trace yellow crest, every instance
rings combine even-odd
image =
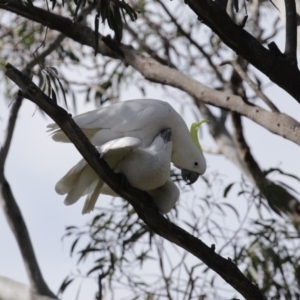
[[[191,125],[190,132],[192,139],[194,143],[199,149],[202,153],[202,149],[199,141],[198,134],[198,128],[204,123],[208,122],[208,120],[204,119],[206,120],[204,120],[197,122],[196,122]]]

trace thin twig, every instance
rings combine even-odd
[[[209,65],[211,66],[220,82],[225,84],[226,82],[223,77],[221,73],[213,62],[211,57],[212,56],[207,53],[206,52],[201,45],[196,42],[192,37],[190,33],[186,32],[183,28],[177,21],[177,20],[171,13],[163,2],[164,1],[156,0],[162,7],[170,18],[172,22],[177,28],[178,32],[180,32],[192,45],[196,47],[196,48],[206,59]]]
[[[13,135],[17,117],[19,110],[21,106],[23,97],[19,94],[14,102],[11,109],[10,115],[5,133],[4,138],[1,149],[0,150],[0,170],[4,170],[4,168],[6,160],[10,147]]]
[[[294,61],[294,63],[297,63],[297,17],[295,0],[285,0],[286,24],[286,32],[285,51],[285,55],[290,59]]]
[[[169,67],[177,69],[175,65],[172,63],[170,59],[165,59],[158,55],[157,51],[151,48],[144,40],[140,39],[136,31],[134,31],[132,27],[128,24],[124,24],[124,30],[125,28],[138,43],[141,49],[143,49],[143,51],[145,51],[153,58],[162,64],[165,65],[169,66]]]
[[[11,110],[6,133],[0,152],[0,184],[1,190],[0,197],[0,201],[11,229],[15,236],[19,246],[30,282],[32,290],[36,293],[41,295],[45,295],[56,299],[55,295],[49,289],[44,280],[35,256],[31,241],[25,222],[8,183],[4,174],[4,167],[11,143],[16,123],[18,113],[24,98],[19,94],[14,102]]]
[[[278,108],[273,103],[260,89],[250,78],[237,61],[226,61],[222,63],[222,65],[229,64],[231,64],[232,65],[234,69],[245,82],[249,85],[259,98],[261,98],[268,106],[272,111],[276,112],[280,112]]]
[[[265,174],[263,173],[258,164],[254,158],[246,141],[243,132],[243,128],[241,120],[241,116],[235,113],[232,113],[232,118],[234,130],[234,134],[237,147],[239,150],[241,159],[244,161],[256,185],[262,194],[268,202],[269,206],[276,212],[279,214],[282,212],[289,216],[298,232],[300,232],[300,218],[299,209],[300,205],[298,200],[286,190],[286,189],[272,181],[266,178]]]
[[[53,42],[40,54],[36,56],[37,55],[35,55],[33,60],[29,63],[27,65],[26,69],[27,69],[31,70],[32,68],[38,64],[39,64],[61,44],[65,37],[65,35],[61,34],[59,34]]]
[[[17,116],[23,100],[23,95],[19,92],[15,101],[11,109],[5,137],[0,152],[0,183],[1,189],[0,200],[8,222],[15,237],[22,255],[26,270],[30,283],[31,288],[36,294],[43,295],[56,299],[57,299],[53,292],[49,288],[45,282],[38,263],[36,257],[28,230],[20,209],[11,190],[10,186],[5,177],[4,172],[4,168],[16,124]],[[48,48],[39,55],[34,58],[30,63],[28,63],[23,72],[29,76],[33,67],[41,61],[59,46],[64,37],[61,33]]]

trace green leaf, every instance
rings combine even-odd
[[[222,205],[229,207],[235,214],[237,217],[239,221],[240,219],[240,217],[238,212],[235,207],[228,203],[222,203]]]
[[[97,265],[91,269],[87,272],[87,276],[88,276],[92,273],[98,270],[103,270],[104,265],[102,264],[98,264],[100,265]]]
[[[73,280],[75,279],[73,278],[70,279],[69,277],[66,277],[62,284],[61,285],[58,291],[58,294],[62,294]]]
[[[52,97],[52,99],[55,103],[56,105],[57,103],[57,97],[55,92],[52,87],[51,99]]]
[[[62,85],[62,84],[58,77],[56,77],[56,79],[60,87],[61,91],[63,95],[64,102],[66,106],[67,107],[68,107],[67,102],[65,91],[63,86]]]
[[[235,183],[235,182],[230,184],[224,189],[223,196],[225,199],[227,197],[227,195]]]
[[[72,258],[72,255],[78,242],[80,238],[79,236],[77,239],[76,238],[72,245],[70,251],[70,255]]]

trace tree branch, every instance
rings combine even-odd
[[[288,190],[272,181],[267,179],[265,173],[260,168],[258,164],[252,155],[249,147],[244,137],[242,124],[240,115],[236,113],[231,113],[234,131],[233,132],[233,140],[235,151],[234,151],[241,165],[242,169],[247,176],[256,186],[260,192],[268,202],[270,207],[279,214],[282,212],[287,215],[294,224],[295,228],[300,232],[300,215],[299,211],[300,203],[295,197],[288,192]],[[246,94],[242,84],[243,82],[243,78],[240,74],[246,73],[247,64],[244,64],[244,70],[242,66],[245,60],[240,57],[238,57],[236,64],[240,68],[234,68],[231,78],[231,86],[232,92],[246,98]]]
[[[295,0],[284,0],[285,4],[286,20],[286,31],[285,50],[285,54],[289,59],[293,60],[296,65],[297,65],[297,17]]]
[[[198,106],[199,109],[203,118],[209,120],[207,124],[209,131],[222,154],[247,176],[251,178],[251,175],[243,162],[240,157],[238,153],[231,135],[228,131],[225,125],[225,120],[221,120],[216,117],[206,105],[199,103]]]
[[[42,295],[47,296],[53,299],[57,299],[45,282],[37,261],[26,224],[18,205],[14,197],[9,184],[6,179],[4,173],[4,167],[9,150],[15,127],[18,113],[23,100],[23,95],[19,92],[16,99],[13,104],[10,115],[6,132],[4,139],[3,145],[0,150],[0,185],[1,191],[0,198],[0,202],[2,206],[9,225],[17,241],[25,266],[26,271],[30,282],[31,290],[31,295],[35,294],[35,298],[38,295]],[[28,76],[34,66],[39,63],[61,43],[64,37],[63,35],[59,35],[49,47],[39,55],[37,56],[25,67],[24,71]]]
[[[44,280],[37,262],[28,231],[20,210],[15,200],[12,192],[4,174],[4,167],[11,142],[16,122],[18,112],[22,103],[23,97],[19,94],[16,99],[11,110],[7,131],[3,144],[0,151],[0,184],[1,190],[0,197],[0,201],[11,229],[14,234],[19,246],[20,251],[22,255],[25,266],[33,292],[37,294],[49,296],[56,299],[55,295],[50,291]]]
[[[200,44],[193,39],[190,33],[186,32],[183,28],[177,21],[177,20],[171,13],[168,9],[166,5],[160,0],[156,0],[162,7],[169,17],[174,25],[175,25],[177,29],[191,44],[192,45],[205,57],[208,63],[214,71],[217,77],[221,83],[225,84],[226,81],[224,80],[222,75],[215,64],[213,62],[210,54],[206,53],[206,51],[200,45]]]
[[[169,221],[162,215],[158,211],[153,202],[147,194],[133,188],[128,185],[124,188],[120,188],[120,178],[111,170],[103,159],[99,159],[99,153],[65,110],[55,104],[53,100],[47,96],[27,77],[8,63],[7,67],[6,75],[19,86],[23,94],[36,104],[55,121],[73,143],[78,150],[99,176],[114,190],[121,196],[129,201],[134,208],[141,219],[155,232],[169,241],[178,245],[200,259],[209,267],[217,273],[247,299],[251,299],[255,300],[266,299],[257,286],[253,284],[244,276],[233,262],[229,259],[225,259],[216,253],[213,248],[209,248],[203,242]]]
[[[261,98],[270,109],[275,112],[279,112],[278,108],[274,105],[272,101],[262,92],[259,88],[250,78],[237,61],[226,61],[222,63],[222,65],[227,64],[227,63],[232,65],[232,66],[239,76],[249,85],[259,98]]]
[[[20,210],[16,202],[10,187],[9,183],[5,180],[4,174],[0,174],[0,182],[1,190],[0,201],[1,203],[11,229],[14,234],[19,246],[20,252],[21,252],[27,273],[33,293],[47,296],[53,299],[57,299],[55,295],[51,292],[44,280],[35,255],[28,231]]]
[[[39,55],[35,57],[34,58],[32,61],[27,64],[26,68],[27,70],[31,70],[31,69],[42,61],[50,54],[61,44],[65,37],[63,34],[59,34],[55,39],[49,46],[48,48]]]
[[[284,113],[270,112],[258,106],[247,104],[238,96],[226,94],[222,92],[216,91],[185,75],[179,71],[159,63],[153,59],[142,55],[129,46],[115,42],[111,39],[101,37],[98,42],[98,51],[103,55],[115,58],[119,58],[125,65],[130,65],[150,81],[172,86],[186,92],[193,97],[208,104],[238,113],[245,116],[274,133],[290,140],[300,145],[300,124],[295,120]],[[90,28],[79,23],[75,23],[68,19],[51,13],[39,8],[26,7],[16,0],[0,0],[0,7],[14,12],[27,18],[48,26],[53,29],[60,31],[67,36],[84,45],[94,47],[94,33]],[[274,53],[264,48],[249,34],[239,28],[244,34],[239,33],[237,37],[245,38],[244,45],[251,48],[255,57],[260,57],[262,64],[270,62],[270,60],[273,56],[272,62],[269,67],[271,68],[275,60]],[[285,69],[277,70],[280,74],[280,80],[288,80],[289,84],[294,82],[293,86],[299,94],[299,102],[300,100],[300,73],[295,75],[286,62],[281,66]],[[277,58],[276,59],[281,62],[279,65],[274,64],[273,69],[278,67],[284,62]],[[299,85],[295,81],[299,76]],[[224,18],[222,10],[220,19]],[[232,22],[228,16],[225,19]],[[255,43],[251,46],[249,41]],[[278,72],[274,69],[271,73]],[[234,26],[234,31],[238,30]],[[283,72],[288,72],[288,76]],[[210,3],[215,6],[214,2]],[[291,76],[291,80],[287,79]]]
[[[205,0],[200,1],[196,0],[186,0],[186,4],[195,12],[198,17],[220,37],[222,41],[240,56],[241,56],[267,76],[292,96],[300,103],[300,73],[297,65],[293,59],[286,58],[274,51],[265,49],[254,37],[232,21],[229,16],[215,1]]]
[[[300,215],[299,211],[300,205],[299,201],[284,188],[272,181],[266,178],[265,174],[262,171],[252,155],[249,147],[244,137],[242,124],[240,115],[233,113],[232,118],[234,130],[235,140],[237,145],[237,149],[239,149],[239,155],[246,165],[251,175],[251,177],[262,194],[268,202],[271,208],[275,210],[278,213],[282,212],[286,214],[291,220],[294,224],[295,228],[300,232]]]
[[[209,109],[206,105],[199,103],[198,107],[204,119],[209,120],[208,124],[209,130],[211,134],[223,155],[228,159],[242,171],[258,189],[260,192],[268,202],[270,207],[274,209],[278,213],[282,212],[288,216],[298,232],[300,232],[300,203],[298,199],[288,192],[285,188],[266,178],[265,174],[261,169],[252,155],[244,137],[242,125],[239,114],[234,113],[232,114],[234,133],[233,138],[226,128],[225,124],[225,120],[218,119]]]
[[[31,6],[26,6],[17,0],[0,0],[0,8],[13,12],[28,19],[43,25],[62,33],[66,36],[83,45],[86,45],[93,48],[95,47],[95,35],[93,30],[80,22],[76,22],[68,18],[63,17],[55,14],[43,9],[37,7]],[[99,37],[98,47],[98,51],[103,55],[115,58],[118,58],[116,54],[107,47],[103,41]]]
[[[0,299],[3,300],[53,300],[53,298],[52,297],[44,296],[34,293],[30,287],[24,284],[8,278],[3,276],[0,276]]]
[[[1,173],[4,169],[4,168],[6,160],[8,154],[12,139],[17,118],[18,112],[21,106],[23,98],[21,94],[17,95],[16,99],[13,104],[11,110],[7,128],[5,132],[4,138],[2,146],[0,150],[0,167]]]
[[[142,49],[147,52],[150,56],[161,64],[164,65],[168,66],[172,68],[176,68],[176,66],[172,63],[170,59],[167,60],[163,58],[154,50],[143,40],[140,39],[137,33],[137,32],[134,31],[129,24],[124,24],[124,29],[126,29],[131,36],[134,37],[135,41],[137,41],[141,49]]]

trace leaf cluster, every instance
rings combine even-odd
[[[246,233],[249,240],[247,244],[240,248],[235,257],[236,263],[245,265],[244,270],[248,278],[259,283],[260,288],[269,299],[299,299],[300,295],[299,291],[300,285],[300,274],[299,261],[300,257],[299,244],[299,236],[292,227],[277,219],[272,218],[259,221],[253,221]]]

